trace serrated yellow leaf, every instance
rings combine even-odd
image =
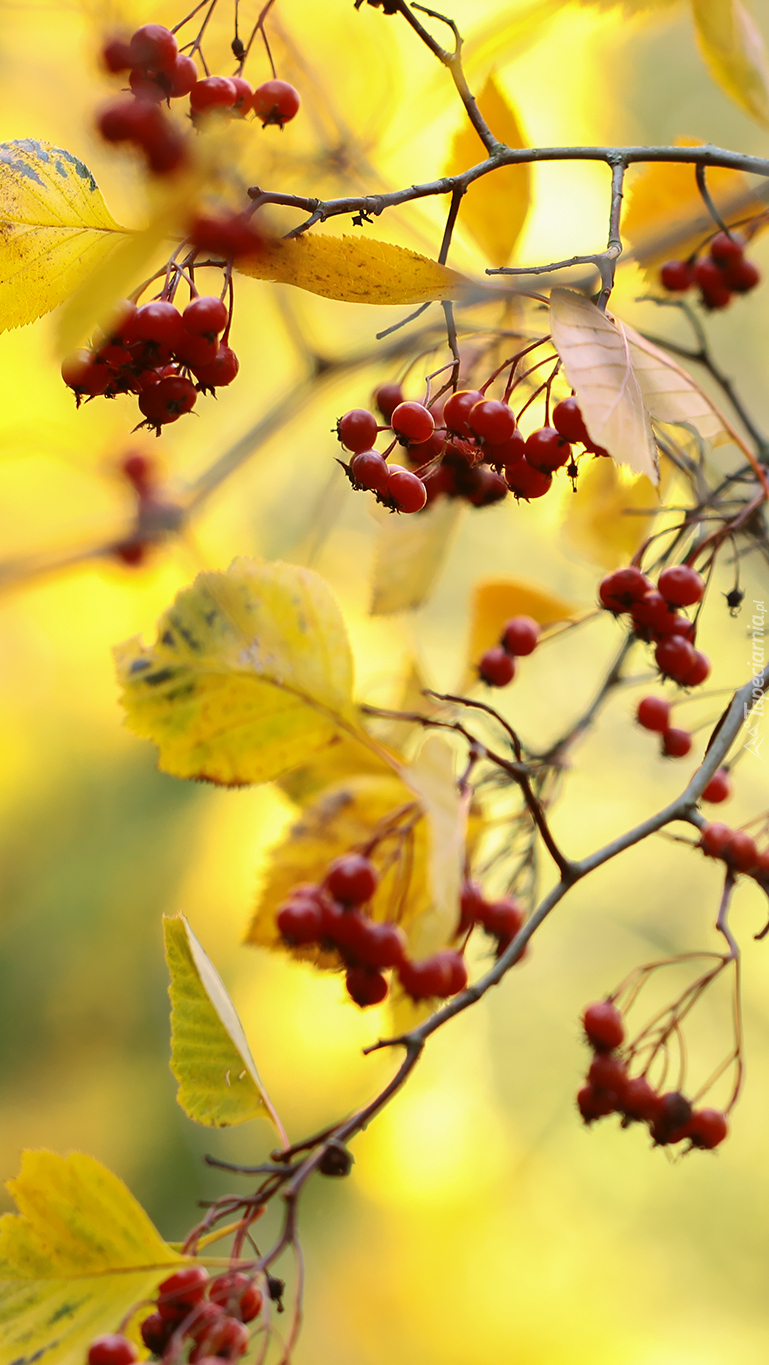
[[[442,498],[418,514],[406,517],[388,516],[383,520],[378,533],[374,561],[371,615],[387,615],[416,608],[427,598],[448,556],[463,509],[459,499]]]
[[[171,1070],[178,1083],[177,1101],[188,1117],[203,1125],[220,1127],[239,1124],[258,1117],[270,1119],[284,1138],[282,1126],[261,1082],[240,1019],[220,977],[184,916],[163,917],[166,959],[171,979],[169,989],[171,1004]]]
[[[93,1157],[75,1152],[65,1157],[46,1150],[24,1152],[19,1176],[7,1184],[20,1212],[0,1218],[0,1361],[28,1365],[42,1359],[49,1365],[82,1365],[93,1336],[117,1330],[136,1302],[151,1297],[171,1267],[191,1261],[175,1252],[162,1238],[123,1182]]]
[[[352,701],[352,656],[339,608],[323,580],[310,570],[280,562],[264,564],[240,558],[224,573],[204,573],[180,595],[159,623],[156,645],[145,648],[137,637],[114,650],[129,728],[158,744],[160,769],[174,775],[232,785],[272,780],[331,743],[340,732],[360,737],[362,744],[371,743],[358,724]]]
[[[498,644],[504,624],[512,617],[527,614],[543,626],[571,619],[578,613],[575,606],[559,596],[546,592],[524,580],[515,578],[482,580],[474,586],[471,608],[468,659],[468,682],[477,680],[477,666],[482,655],[492,646]]]
[[[747,114],[765,127],[769,126],[769,63],[763,39],[752,18],[740,0],[691,0],[697,38],[705,61],[714,79],[731,99]]]
[[[99,266],[128,231],[113,219],[89,169],[69,152],[43,142],[28,139],[0,144],[0,331],[30,323],[60,304]]]
[[[582,462],[576,492],[568,500],[563,529],[565,536],[576,548],[597,563],[610,570],[628,564],[638,548],[650,533],[655,519],[654,515],[638,515],[660,505],[660,493],[643,474],[631,482],[623,478],[614,461],[601,457]]]
[[[331,784],[354,776],[363,774],[383,776],[391,773],[396,764],[395,757],[389,764],[384,756],[382,746],[375,750],[362,745],[359,741],[345,735],[339,735],[311,761],[295,769],[278,779],[278,785],[295,804],[302,806]]]
[[[240,272],[254,277],[293,285],[324,297],[346,302],[382,305],[408,305],[430,300],[458,299],[469,282],[463,276],[418,253],[404,247],[362,237],[344,236],[340,238],[311,233],[300,238],[273,243],[257,256],[245,260],[236,267]]]
[[[529,165],[502,167],[471,184],[462,200],[458,220],[473,236],[484,254],[493,265],[505,265],[511,257],[527,216],[531,200],[531,171]],[[513,148],[528,146],[517,116],[492,74],[488,77],[477,99],[478,108],[494,134],[500,141]],[[450,175],[460,174],[474,165],[485,156],[485,149],[475,129],[466,121],[455,137],[446,173]]]

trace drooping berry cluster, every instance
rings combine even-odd
[[[643,572],[634,566],[618,570],[604,578],[599,587],[599,598],[602,606],[616,615],[629,613],[636,636],[640,639],[655,643],[655,660],[662,676],[671,678],[681,686],[691,687],[701,684],[710,674],[710,660],[695,648],[693,642],[695,627],[690,619],[678,611],[679,607],[691,606],[701,601],[705,585],[700,575],[687,565],[675,565],[662,570],[656,588]]]
[[[99,333],[91,347],[66,356],[61,369],[63,380],[75,393],[77,402],[100,395],[110,398],[122,393],[136,393],[145,425],[157,431],[193,409],[199,392],[211,392],[232,382],[240,368],[236,354],[221,337],[229,323],[228,309],[219,297],[194,296],[181,314],[171,301],[162,298],[137,308],[133,302],[123,301],[107,334]]]
[[[397,924],[375,920],[362,910],[373,898],[379,882],[379,873],[369,858],[361,854],[349,853],[332,862],[322,885],[311,883],[296,886],[277,913],[277,925],[283,939],[290,946],[317,944],[327,951],[336,950],[347,968],[346,983],[348,994],[361,1007],[378,1004],[388,996],[389,984],[384,972],[394,970],[403,989],[414,1000],[450,997],[467,986],[467,970],[462,953],[447,948],[419,961],[409,958],[406,935]]]
[[[707,856],[722,860],[734,872],[747,874],[753,877],[765,890],[769,891],[769,847],[761,852],[753,838],[746,830],[734,829],[721,822],[712,822],[701,829],[700,846]]]
[[[504,952],[520,930],[525,920],[524,909],[514,896],[507,896],[491,901],[486,898],[477,883],[467,879],[462,887],[458,936],[467,936],[477,925],[496,941],[497,957]]]
[[[672,1145],[688,1140],[691,1148],[713,1149],[723,1141],[729,1131],[724,1113],[712,1108],[694,1108],[680,1091],[657,1093],[643,1073],[632,1077],[628,1071],[628,1063],[619,1050],[626,1036],[622,1014],[610,1000],[588,1005],[583,1017],[585,1036],[594,1053],[585,1084],[577,1094],[577,1105],[586,1124],[613,1113],[621,1114],[623,1127],[635,1122],[646,1122],[655,1145]]]
[[[690,752],[693,740],[690,732],[684,729],[671,726],[670,722],[671,704],[667,699],[650,694],[639,701],[636,713],[637,722],[647,730],[661,735],[661,753],[667,757],[684,757]],[[715,773],[702,793],[702,800],[719,804],[731,795],[732,789],[728,769],[722,768]]]
[[[338,421],[337,432],[341,443],[353,453],[350,462],[343,466],[354,488],[372,491],[380,503],[400,512],[418,512],[441,496],[463,499],[477,507],[490,505],[513,493],[517,499],[532,500],[549,492],[555,471],[563,467],[574,478],[578,470],[573,458],[572,443],[582,443],[586,451],[600,456],[609,453],[591,442],[575,398],[564,399],[553,411],[553,426],[540,427],[524,439],[509,402],[486,398],[481,390],[457,390],[442,404],[405,401],[399,384],[379,387],[375,399],[387,426],[380,426],[374,413],[362,408],[349,411]],[[386,462],[397,444],[403,449],[410,468]],[[385,452],[374,449],[374,442],[381,431],[390,431],[393,439]]]
[[[485,652],[478,665],[479,677],[490,686],[501,687],[510,683],[515,675],[516,668],[515,661],[517,657],[530,655],[536,647],[540,633],[540,626],[533,618],[523,615],[510,619],[504,626],[499,643]]]
[[[661,283],[668,292],[682,294],[695,286],[699,287],[701,303],[710,311],[727,307],[734,293],[743,294],[750,292],[760,281],[760,273],[755,265],[744,257],[745,241],[739,234],[720,231],[713,237],[707,253],[687,260],[671,260],[663,265],[660,272]]]

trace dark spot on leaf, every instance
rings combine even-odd
[[[140,658],[132,661],[128,672],[133,675],[144,671],[152,666],[150,660],[145,658]]]
[[[176,670],[169,668],[164,668],[155,673],[147,675],[143,681],[150,686],[157,686],[164,682],[172,680],[176,675]]]

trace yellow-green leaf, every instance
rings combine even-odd
[[[451,548],[463,509],[460,500],[441,498],[417,516],[401,517],[387,514],[380,527],[376,545],[373,576],[371,611],[373,615],[385,615],[416,608],[425,601],[440,573]]]
[[[19,1212],[0,1218],[0,1360],[25,1365],[42,1359],[48,1365],[83,1365],[90,1340],[98,1334],[116,1331],[135,1303],[152,1296],[172,1266],[190,1262],[176,1253],[162,1238],[123,1182],[93,1157],[75,1152],[65,1157],[46,1150],[24,1152],[19,1176],[7,1183]]]
[[[401,246],[362,237],[334,237],[311,233],[297,239],[273,243],[262,252],[238,265],[239,272],[258,278],[290,284],[327,298],[347,302],[384,305],[407,305],[432,300],[457,299],[469,283],[463,276],[416,252]]]
[[[278,562],[265,564],[243,559],[235,561],[226,573],[202,573],[159,622],[156,645],[145,648],[137,637],[115,650],[129,728],[158,744],[160,769],[174,775],[232,785],[271,780],[304,762],[342,732],[358,736],[363,744],[371,743],[359,726],[352,703],[352,657],[341,613],[324,580],[308,569]]]
[[[30,323],[60,304],[99,266],[128,231],[112,218],[89,168],[69,152],[46,143],[28,139],[0,144],[0,331]]]
[[[164,917],[165,952],[170,975],[171,1023],[171,1069],[178,1083],[177,1101],[188,1117],[203,1125],[220,1127],[242,1123],[258,1117],[269,1118],[284,1138],[282,1126],[259,1077],[241,1022],[219,974],[183,916]]]
[[[597,457],[582,463],[575,493],[568,499],[563,527],[567,539],[590,559],[611,570],[629,563],[639,546],[649,535],[655,520],[654,512],[660,502],[660,493],[645,476],[631,477],[609,459]]]
[[[750,116],[765,127],[769,126],[769,63],[763,39],[752,18],[740,0],[691,0],[698,42],[704,58],[714,79],[729,97]]]
[[[502,167],[471,184],[461,203],[459,222],[468,229],[489,261],[497,265],[504,265],[509,261],[526,219],[531,201],[531,171],[529,165]],[[488,77],[477,99],[479,110],[494,134],[500,141],[515,149],[528,146],[517,116],[492,73]],[[466,121],[455,137],[446,174],[459,175],[485,157],[485,149],[475,129]]]
[[[573,604],[558,596],[547,592],[521,579],[506,578],[485,580],[477,583],[474,589],[471,609],[468,660],[469,679],[477,681],[477,666],[481,657],[489,648],[498,643],[505,622],[516,615],[528,615],[543,626],[571,619],[578,613]]]

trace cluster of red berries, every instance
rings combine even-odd
[[[482,927],[489,936],[496,940],[498,957],[504,952],[520,930],[525,920],[524,910],[518,900],[511,896],[506,896],[494,901],[487,900],[478,884],[468,880],[463,885],[461,893],[458,935],[469,934],[476,925]]]
[[[667,757],[684,757],[690,752],[693,740],[690,732],[670,725],[671,704],[666,698],[650,695],[641,699],[638,704],[636,715],[639,724],[644,728],[661,736],[661,753]],[[713,775],[702,794],[702,800],[718,804],[728,799],[732,793],[731,779],[727,768],[721,768]]]
[[[588,1005],[583,1017],[584,1032],[593,1052],[585,1086],[577,1094],[577,1105],[586,1124],[613,1113],[621,1114],[623,1127],[635,1122],[647,1122],[655,1145],[671,1145],[688,1140],[693,1148],[712,1149],[719,1145],[728,1134],[728,1125],[724,1114],[713,1108],[695,1109],[680,1091],[657,1093],[644,1075],[629,1077],[626,1061],[618,1051],[626,1036],[622,1014],[610,1000]]]
[[[700,847],[707,856],[723,860],[733,871],[751,875],[765,890],[769,890],[769,849],[760,852],[753,837],[743,830],[733,829],[724,823],[714,822],[707,825],[701,830]]]
[[[705,585],[700,575],[687,565],[675,565],[662,570],[656,588],[643,572],[634,566],[618,570],[604,578],[599,587],[599,598],[602,606],[616,615],[629,613],[637,638],[656,643],[655,658],[662,675],[686,687],[699,685],[707,679],[711,668],[709,659],[693,646],[695,624],[676,609],[701,602]]]
[[[193,57],[180,52],[173,32],[157,23],[141,26],[128,40],[114,38],[105,45],[102,55],[107,70],[114,74],[128,73],[132,94],[110,102],[100,113],[98,123],[100,134],[110,143],[129,143],[142,151],[149,167],[155,174],[167,174],[179,168],[187,158],[187,141],[177,126],[165,116],[160,107],[163,101],[189,96],[192,123],[212,113],[243,118],[254,112],[265,126],[272,124],[281,127],[296,115],[300,105],[300,96],[293,86],[283,81],[271,80],[254,89],[243,77],[206,76],[200,79]]]
[[[352,853],[336,859],[330,866],[322,885],[311,883],[296,886],[277,914],[277,925],[283,939],[290,946],[317,944],[327,950],[337,950],[346,966],[346,987],[351,998],[361,1007],[377,1004],[387,998],[389,987],[384,971],[394,969],[404,990],[414,1000],[449,997],[464,989],[469,978],[461,952],[445,949],[417,962],[408,957],[406,935],[395,923],[376,921],[364,913],[362,907],[371,901],[379,882],[378,870],[368,857]]]
[[[510,683],[515,675],[515,661],[517,657],[530,655],[536,647],[540,633],[540,626],[533,618],[523,615],[510,619],[504,626],[499,643],[485,652],[478,665],[479,677],[490,686],[501,687]]]
[[[238,373],[239,363],[234,351],[220,337],[228,325],[228,310],[222,300],[213,296],[195,296],[181,313],[169,300],[158,300],[139,307],[124,300],[107,335],[100,332],[89,349],[82,349],[66,357],[60,370],[65,383],[74,391],[78,405],[82,399],[131,392],[137,394],[145,425],[158,431],[192,409],[199,393],[229,385]]]
[[[366,409],[353,409],[341,418],[336,429],[341,443],[353,454],[349,465],[343,465],[354,488],[372,491],[380,503],[402,512],[418,512],[441,495],[464,499],[475,507],[488,506],[513,493],[517,499],[539,498],[549,491],[555,471],[565,466],[571,478],[577,475],[571,444],[582,443],[588,452],[605,456],[608,452],[591,442],[575,398],[564,399],[553,411],[553,426],[540,427],[524,439],[509,403],[486,398],[480,390],[458,390],[441,405],[405,400],[399,384],[379,387],[375,401],[388,426],[380,426],[375,415]],[[397,443],[402,447],[411,469],[387,463],[387,458]],[[384,454],[373,448],[380,431],[390,431],[395,439]]]
[[[211,1280],[205,1267],[194,1265],[178,1270],[159,1285],[156,1309],[141,1323],[141,1334],[145,1345],[155,1357],[179,1358],[183,1341],[187,1340],[191,1346],[188,1359],[193,1365],[221,1365],[222,1360],[238,1360],[249,1348],[250,1334],[245,1324],[257,1318],[263,1306],[263,1293],[246,1274],[230,1270]],[[120,1333],[99,1336],[91,1344],[88,1355],[88,1365],[132,1365],[139,1357],[133,1343]]]
[[[757,267],[744,257],[745,241],[740,235],[720,231],[711,241],[708,254],[686,260],[672,260],[662,265],[659,279],[666,290],[673,293],[684,293],[694,286],[699,287],[701,304],[710,310],[722,309],[728,305],[734,293],[745,294],[757,286],[761,277]]]

